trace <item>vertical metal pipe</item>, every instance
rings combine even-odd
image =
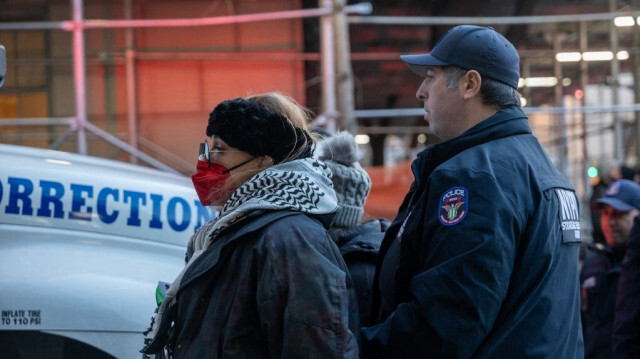
[[[522,64],[521,67],[521,77],[524,79],[531,77],[531,60],[527,58],[520,59]],[[534,106],[532,99],[531,93],[531,89],[527,86],[523,86],[520,90],[522,95],[527,101],[527,106],[532,107]]]
[[[559,157],[560,163],[559,167],[562,172],[567,178],[569,177],[568,168],[568,153],[566,139],[566,109],[564,103],[562,81],[563,76],[561,63],[554,58],[554,76],[558,79],[558,83],[555,85],[554,92],[555,102],[556,106],[563,108],[563,112],[558,115],[556,123],[558,123],[558,129],[553,131],[553,136],[556,140],[560,135],[560,141],[554,141],[556,145],[560,145]],[[561,52],[562,44],[565,38],[564,34],[556,34],[553,35],[553,43],[554,53]]]
[[[614,19],[609,20],[611,50],[613,53],[613,58],[611,61],[611,96],[612,105],[615,106],[619,103],[618,89],[619,63],[617,58],[617,54],[619,50],[619,46],[617,33],[617,29],[614,23]],[[617,111],[612,113],[614,120],[614,145],[615,157],[618,163],[622,164],[624,160],[624,139],[623,135],[622,122],[620,118],[617,114]],[[616,12],[616,0],[609,0],[609,8],[610,12]]]
[[[632,33],[632,43],[631,47],[633,50],[631,55],[632,63],[633,85],[633,89],[634,103],[636,104],[640,103],[640,55],[639,51],[640,41],[640,26],[633,26]],[[634,111],[634,121],[636,129],[635,139],[636,157],[636,161],[640,161],[640,111]],[[632,8],[637,10],[640,9],[640,0],[632,0]]]
[[[335,85],[336,81],[335,70],[335,58],[334,53],[335,51],[332,15],[325,15],[320,18],[321,32],[321,67],[322,71],[323,115],[327,122],[327,129],[331,132],[335,131],[336,127],[335,120],[337,114],[336,95]],[[332,10],[333,6],[332,0],[320,0],[320,7]]]
[[[566,101],[564,97],[562,97],[561,102],[563,110],[561,114],[560,120],[561,126],[561,153],[562,159],[561,161],[562,165],[561,170],[567,179],[571,179],[571,175],[570,171],[568,151],[568,146],[567,133],[568,135],[567,126],[567,118]]]
[[[588,174],[587,173],[589,165],[589,158],[587,142],[587,114],[581,112],[581,131],[582,153],[583,158],[581,171],[582,176],[581,178],[584,184],[583,203],[587,204],[591,194],[589,190],[591,186]],[[580,70],[579,87],[583,92],[583,97],[581,100],[581,106],[584,106],[584,94],[586,94],[586,88],[588,84],[588,62],[584,61],[580,61]],[[579,40],[580,52],[583,53],[588,50],[588,41],[587,22],[581,21],[579,24]]]
[[[138,110],[137,106],[136,79],[136,54],[134,38],[134,28],[128,27],[125,31],[125,46],[126,50],[125,55],[126,59],[125,66],[127,113],[127,118],[129,138],[129,144],[134,148],[138,149],[138,129],[137,118]],[[124,6],[124,16],[127,21],[133,19],[133,7],[132,0],[125,0],[123,4]],[[137,157],[131,154],[129,162],[137,163]]]
[[[347,131],[355,135],[357,130],[357,120],[354,115],[354,100],[353,71],[351,66],[349,32],[347,17],[345,12],[346,0],[334,0],[334,18],[335,40],[336,46],[335,50],[336,56],[336,69],[337,77],[336,90],[337,104],[339,111],[340,124],[339,129]]]
[[[86,83],[85,60],[83,17],[83,5],[82,0],[72,0],[73,16],[73,48],[74,70],[75,100],[75,105],[76,111],[75,122],[77,134],[77,143],[78,153],[85,155],[87,154],[87,142],[86,138],[85,125],[87,121],[86,102]]]
[[[104,29],[101,33],[104,44],[101,50],[101,63],[103,72],[104,102],[105,130],[110,133],[118,133],[117,101],[118,87],[117,74],[117,70],[114,62],[115,42],[115,36],[116,30],[112,29]],[[104,2],[101,6],[102,14],[111,19],[115,10],[111,2]],[[101,149],[100,152],[105,154],[109,151],[105,149]],[[92,150],[96,151],[95,145]]]

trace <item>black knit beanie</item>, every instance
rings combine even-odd
[[[286,117],[272,111],[261,105],[243,98],[237,98],[230,100],[226,100],[217,105],[210,114],[206,131],[207,136],[218,136],[229,145],[255,156],[267,155],[273,158],[274,163],[278,164],[294,153],[302,149],[301,154],[295,158],[312,157],[313,142],[306,132],[290,123]]]

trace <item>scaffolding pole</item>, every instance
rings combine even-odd
[[[85,155],[87,154],[86,125],[87,121],[86,100],[86,81],[85,62],[84,35],[82,26],[83,12],[83,0],[72,0],[73,26],[72,25],[73,41],[73,57],[75,104],[76,113],[75,122],[77,137],[77,143],[78,153]]]

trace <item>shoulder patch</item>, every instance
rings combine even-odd
[[[580,229],[580,219],[577,200],[575,192],[563,189],[554,189],[559,202],[558,217],[562,233],[562,239],[564,244],[574,243],[578,243],[582,242]]]
[[[439,204],[440,211],[439,212],[439,219],[442,224],[446,226],[452,226],[458,224],[465,218],[468,211],[468,189],[461,187],[453,187],[449,189],[441,196]]]

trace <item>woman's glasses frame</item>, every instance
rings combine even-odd
[[[205,139],[205,141],[199,144],[199,159],[203,159],[208,161],[209,163],[211,160],[211,156],[212,158],[213,154],[220,153],[241,152],[243,151],[235,150],[219,150],[213,149],[213,146],[209,144],[209,139]]]

